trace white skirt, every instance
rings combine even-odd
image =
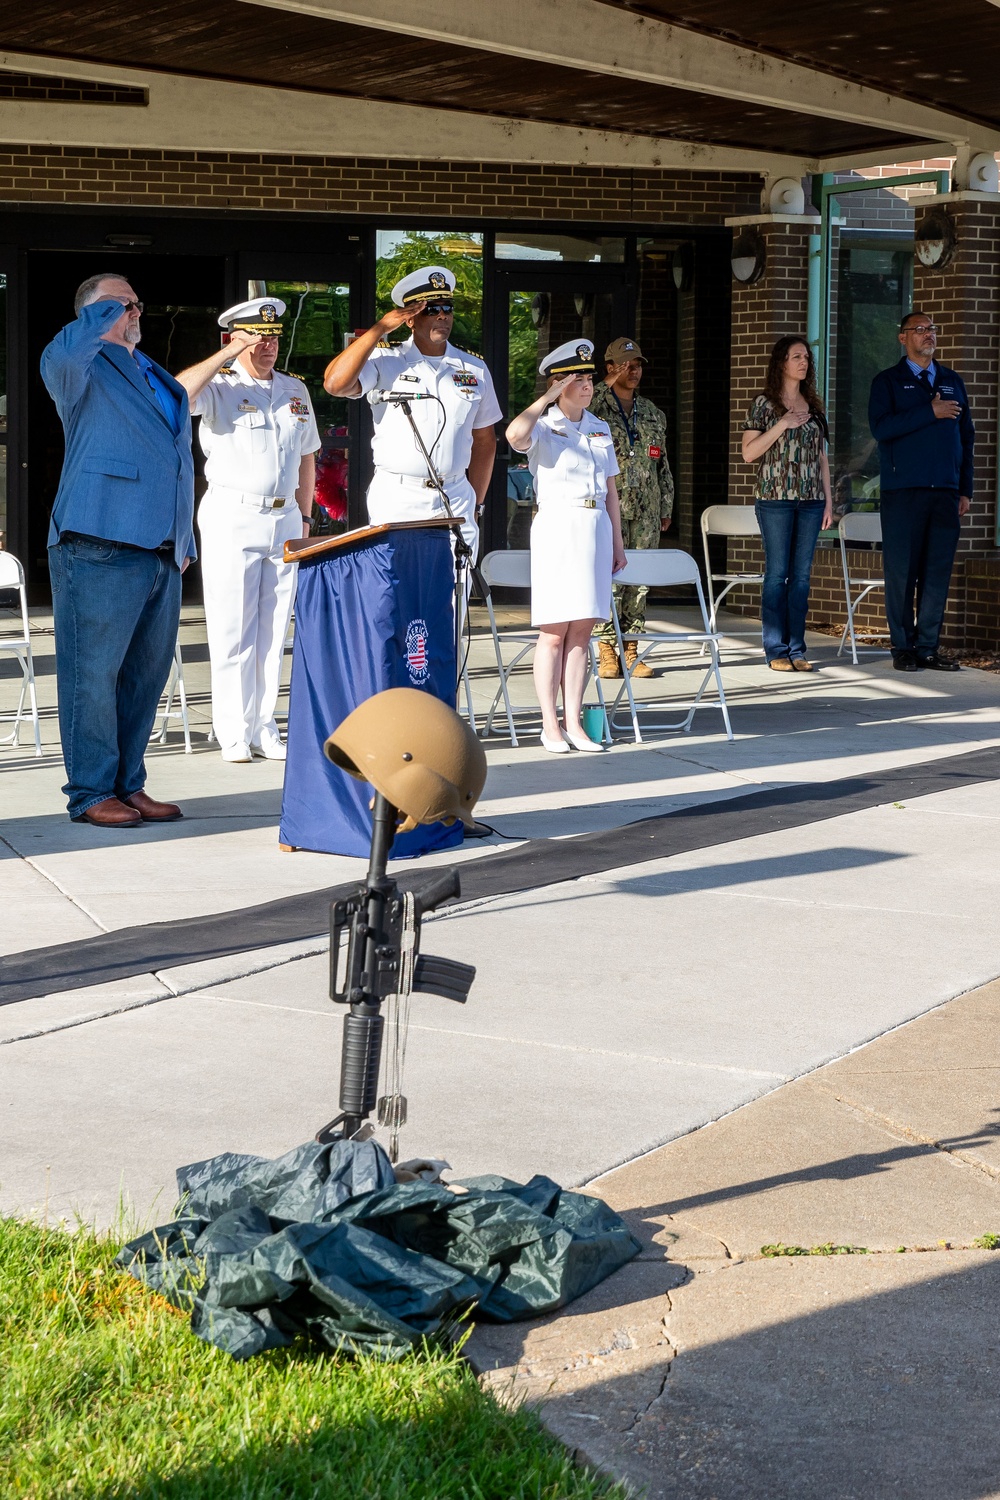
[[[593,509],[552,501],[542,503],[532,523],[530,535],[531,567],[531,625],[535,626],[587,619],[603,620],[610,617],[613,555],[613,533],[610,519],[603,506]]]

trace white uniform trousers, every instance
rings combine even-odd
[[[211,668],[213,729],[222,749],[243,742],[259,746],[262,737],[277,736],[274,714],[279,690],[283,650],[294,600],[297,567],[282,561],[284,541],[302,536],[302,516],[293,498],[277,511],[269,503],[217,485],[210,485],[198,510],[204,600]]]
[[[367,495],[367,506],[370,522],[375,525],[444,517],[446,512],[439,494],[426,486],[424,480],[376,468]],[[462,520],[462,534],[476,559],[478,554],[479,532],[475,517],[476,501],[474,489],[465,474],[457,476],[442,476],[453,514]]]

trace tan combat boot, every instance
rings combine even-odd
[[[609,643],[602,640],[598,642],[599,660],[598,674],[602,679],[619,678],[623,675],[616,649]]]
[[[639,679],[650,678],[654,676],[654,671],[646,662],[638,660],[638,644],[634,642],[625,642],[625,667],[632,679]]]

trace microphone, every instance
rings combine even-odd
[[[399,404],[406,401],[429,399],[434,399],[430,394],[423,391],[405,392],[382,390],[374,390],[369,397],[370,404]]]

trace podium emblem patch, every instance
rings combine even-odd
[[[429,635],[425,620],[417,618],[411,621],[407,628],[405,638],[405,655],[408,672],[411,682],[415,685],[423,685],[429,677],[428,644]]]

